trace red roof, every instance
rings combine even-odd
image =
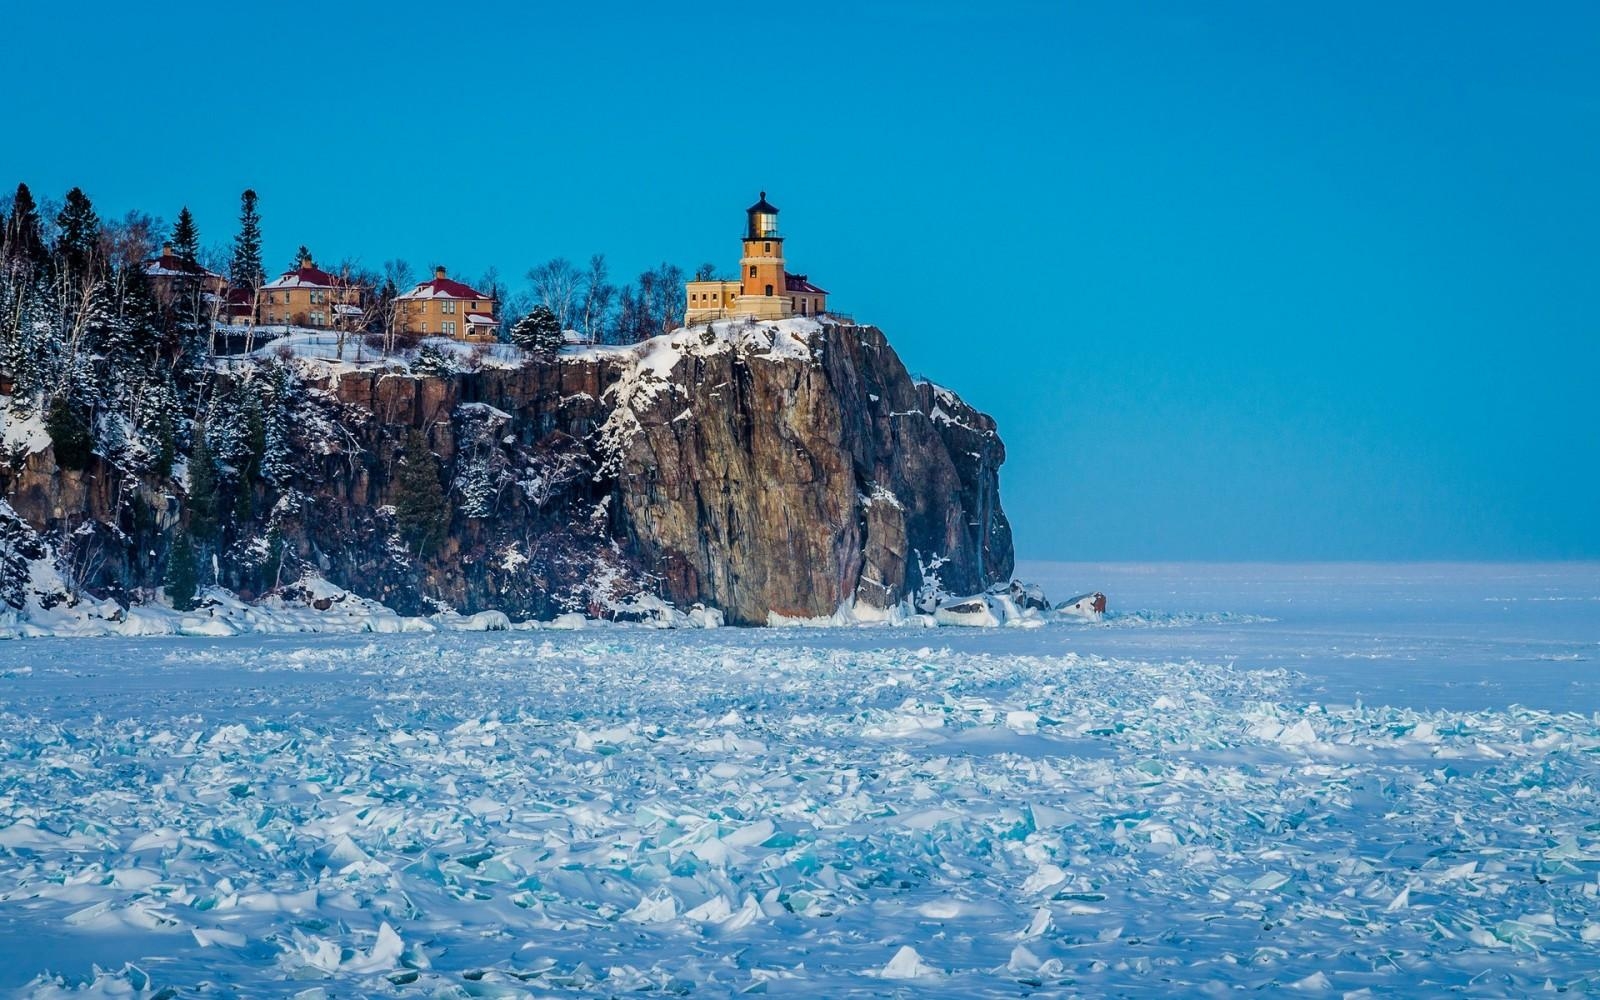
[[[169,252],[165,249],[159,257],[148,258],[143,261],[144,268],[147,274],[156,275],[166,275],[189,274],[212,277],[222,277],[197,263],[185,261],[175,254]]]
[[[444,277],[436,277],[428,281],[420,283],[401,298],[425,298],[488,299],[488,296],[460,282]]]
[[[793,292],[824,294],[828,294],[825,290],[809,282],[806,275],[800,274],[786,273],[786,291]]]
[[[345,281],[313,265],[290,270],[285,272],[267,286],[276,288],[289,287],[325,287],[332,288],[344,286]]]

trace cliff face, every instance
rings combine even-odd
[[[541,617],[573,609],[605,614],[639,593],[656,593],[682,608],[699,602],[723,610],[731,623],[763,623],[769,615],[828,616],[849,600],[861,611],[889,608],[923,585],[922,566],[935,566],[944,589],[962,594],[1010,577],[1011,535],[998,499],[998,470],[1005,453],[992,421],[942,388],[912,380],[878,329],[793,321],[690,329],[631,348],[596,348],[553,362],[424,377],[403,371],[291,364],[296,391],[280,403],[287,436],[280,475],[239,473],[213,546],[219,581],[245,594],[260,593],[304,568],[410,614],[442,606]],[[0,487],[20,518],[59,548],[76,586],[133,596],[158,584],[172,527],[192,519],[187,484],[129,472],[114,459],[96,458],[83,473],[58,470],[49,448],[14,456],[0,475]],[[437,470],[445,495],[442,538],[425,546],[405,534],[400,470],[414,462]],[[251,372],[226,377],[248,389]]]

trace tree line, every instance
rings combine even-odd
[[[206,247],[193,212],[181,206],[172,225],[141,211],[104,219],[83,190],[74,187],[58,202],[41,202],[21,183],[0,202],[0,390],[10,437],[47,434],[60,469],[85,470],[99,457],[118,507],[109,523],[63,524],[50,528],[64,578],[73,589],[96,579],[108,551],[125,549],[160,574],[176,607],[191,608],[219,560],[234,586],[260,594],[295,571],[294,555],[276,526],[295,495],[294,441],[316,422],[294,366],[268,352],[249,366],[216,365],[220,335],[217,273],[247,302],[255,302],[269,275],[263,257],[261,202],[254,190],[242,192],[233,239],[223,247]],[[665,262],[620,285],[612,281],[604,254],[595,254],[581,267],[559,257],[528,269],[525,288],[511,292],[493,269],[475,284],[500,302],[501,335],[543,356],[555,352],[569,330],[594,343],[631,343],[678,326],[684,311],[683,271]],[[408,440],[396,483],[396,517],[406,542],[424,552],[447,520],[440,465],[422,441]],[[370,274],[349,260],[333,271],[376,291],[363,317],[378,329],[394,320],[384,307],[417,282],[405,261],[391,260]],[[482,507],[505,471],[467,461],[450,489]],[[139,494],[173,481],[182,489],[184,518]],[[127,543],[133,537],[160,537],[161,544],[147,550]],[[288,269],[312,254],[302,245]],[[541,473],[529,483],[559,482]],[[165,262],[152,274],[149,261]],[[170,245],[172,258],[156,255]],[[424,371],[425,356],[411,366]]]

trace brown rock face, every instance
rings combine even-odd
[[[221,583],[252,594],[284,582],[280,568],[260,563],[266,542],[286,547],[295,565],[410,614],[446,605],[465,612],[500,608],[515,617],[544,617],[569,608],[603,613],[613,598],[650,591],[683,608],[698,602],[723,610],[731,624],[764,624],[770,615],[829,616],[848,601],[879,610],[895,605],[923,585],[921,566],[941,559],[940,582],[951,593],[974,592],[1011,575],[1011,533],[998,499],[998,471],[1005,454],[993,421],[938,386],[914,382],[877,328],[791,322],[682,332],[632,348],[597,349],[555,362],[423,378],[404,371],[300,369],[292,425],[293,479],[229,488],[221,536],[212,546]],[[135,596],[160,584],[171,528],[189,517],[183,486],[97,458],[83,474],[58,471],[49,449],[0,464],[0,494],[47,543],[97,532],[89,590]],[[417,430],[437,464],[448,505],[444,541],[422,553],[400,540],[394,513],[398,469]]]
[[[678,335],[678,357],[655,392],[619,383],[608,427],[628,429],[617,443],[617,486],[627,532],[646,569],[664,577],[675,599],[706,602],[740,623],[765,622],[769,612],[806,617],[830,615],[852,596],[877,609],[896,604],[921,582],[917,559],[946,558],[941,582],[955,592],[975,591],[1011,575],[1011,533],[998,501],[998,470],[1005,453],[992,421],[941,388],[913,382],[879,329],[830,325],[801,344],[758,328],[729,342],[699,343],[692,332]]]

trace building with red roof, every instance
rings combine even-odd
[[[193,260],[187,260],[177,254],[171,244],[163,245],[161,256],[144,259],[142,266],[156,300],[164,306],[170,306],[192,295],[201,295],[210,309],[215,312],[228,288],[228,281],[224,276],[208,269]]]
[[[287,271],[261,288],[261,323],[271,325],[292,325],[323,329],[352,329],[360,325],[360,318],[365,314],[362,307],[370,290],[343,275],[334,275],[317,267],[310,256],[301,260],[299,267]]]
[[[495,298],[449,277],[444,266],[435,268],[434,279],[422,282],[395,299],[395,328],[402,333],[424,336],[445,336],[467,342],[489,342],[495,339],[498,326]]]

